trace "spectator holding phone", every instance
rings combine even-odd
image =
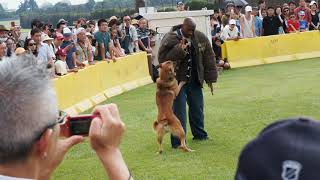
[[[34,179],[45,180],[50,179],[55,170],[61,163],[69,149],[85,139],[81,136],[74,136],[64,139],[59,139],[60,129],[59,123],[62,119],[58,114],[58,110],[56,96],[55,92],[47,73],[45,63],[38,63],[35,57],[28,55],[20,55],[0,62],[0,97],[0,130],[1,134],[0,139],[1,144],[0,155],[0,179]],[[132,179],[129,171],[118,148],[125,129],[124,124],[120,118],[117,106],[113,104],[96,107],[93,112],[95,116],[91,123],[89,134],[90,144],[101,162],[110,179]]]

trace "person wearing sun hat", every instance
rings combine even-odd
[[[8,33],[9,31],[4,25],[0,25],[0,41],[6,42],[4,41],[6,41],[8,37]]]
[[[49,37],[47,34],[42,34],[41,37],[41,42],[47,44],[50,50],[50,53],[53,60],[55,60],[56,56],[55,58],[55,54],[54,51],[52,47],[54,45],[52,45],[54,38]]]

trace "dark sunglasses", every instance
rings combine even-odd
[[[28,46],[35,46],[37,44],[35,43],[32,43],[28,44]]]
[[[59,111],[58,117],[59,118],[55,119],[55,121],[46,126],[42,131],[39,131],[42,133],[38,133],[36,140],[40,140],[40,139],[44,132],[48,129],[53,129],[56,125],[60,124],[64,124],[66,120],[67,115],[68,117],[67,113],[63,111]]]
[[[124,19],[124,21],[130,21],[130,19]]]

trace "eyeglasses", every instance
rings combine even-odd
[[[130,19],[124,19],[124,21],[130,21]]]
[[[58,118],[53,122],[48,125],[41,131],[40,132],[36,137],[37,137],[36,140],[39,140],[43,134],[47,129],[52,129],[58,124],[64,124],[66,120],[67,115],[68,116],[66,112],[62,111],[59,111]]]
[[[32,43],[28,44],[28,46],[35,46],[37,44],[35,43]]]

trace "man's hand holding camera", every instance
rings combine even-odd
[[[89,137],[91,146],[101,161],[110,179],[127,179],[130,177],[130,173],[123,159],[120,151],[118,147],[121,141],[121,138],[125,130],[125,124],[121,121],[118,109],[115,104],[110,104],[108,105],[97,106],[92,113],[95,118],[92,119],[89,132]],[[65,139],[53,139],[58,137],[60,133],[60,127],[55,126],[54,129],[48,129],[42,137],[40,142],[47,142],[50,138],[58,141],[55,147],[44,145],[47,148],[38,150],[43,153],[42,154],[43,159],[41,161],[42,166],[39,168],[38,179],[43,180],[51,179],[50,177],[54,171],[62,161],[65,155],[70,148],[79,143],[83,141],[84,137],[82,136],[75,135]]]

